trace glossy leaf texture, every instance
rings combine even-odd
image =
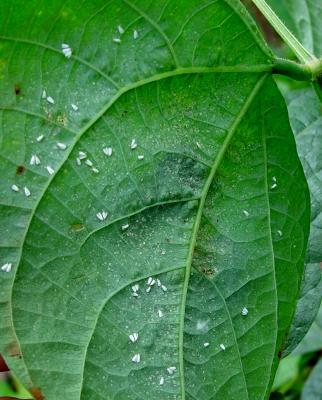
[[[322,57],[322,33],[321,29],[322,9],[322,5],[321,1],[313,0],[266,0],[267,2],[291,31],[298,38],[305,48],[314,54],[318,57]]]
[[[292,318],[302,276],[309,221],[309,195],[288,119],[285,104],[270,74],[272,56],[239,1],[83,1],[4,1],[0,5],[1,73],[1,265],[12,264],[11,271],[1,271],[0,327],[1,345],[8,361],[21,378],[48,399],[188,399],[267,399],[284,339]]]
[[[322,247],[322,113],[321,106],[313,91],[309,88],[304,89],[292,90],[285,94],[287,102],[291,125],[295,136],[299,154],[308,182],[311,195],[311,226],[309,242],[306,260],[305,274],[295,316],[291,327],[284,351],[284,355],[286,355],[296,348],[308,331],[316,317],[321,303],[322,284],[321,277]]]

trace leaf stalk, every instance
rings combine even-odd
[[[272,71],[274,74],[278,74],[285,75],[293,79],[300,81],[308,81],[315,82],[320,85],[322,81],[322,59],[314,59],[307,62],[303,64],[298,63],[291,60],[280,58],[275,58],[275,61],[273,65]]]

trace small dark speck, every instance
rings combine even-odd
[[[15,94],[17,95],[17,96],[21,94],[21,87],[20,86],[16,84],[14,87]]]
[[[21,165],[17,167],[16,171],[16,175],[22,175],[26,170],[27,169],[23,166]]]

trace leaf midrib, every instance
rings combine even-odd
[[[242,65],[226,66],[204,67],[194,67],[180,68],[154,75],[125,86],[119,90],[101,110],[83,127],[75,137],[74,141],[65,152],[65,156],[61,161],[55,172],[49,179],[33,208],[22,238],[18,261],[15,269],[11,287],[13,288],[16,279],[17,271],[21,261],[24,245],[31,223],[42,200],[45,194],[66,161],[81,138],[95,123],[101,119],[104,115],[123,94],[147,84],[159,81],[176,76],[194,74],[223,73],[266,73],[256,84],[251,97],[248,98],[240,111],[245,113],[253,98],[266,78],[267,74],[272,71],[272,64],[259,64],[257,65]],[[218,166],[224,154],[226,149],[222,149],[219,160],[218,156],[213,166],[202,193],[206,193],[201,200],[197,215],[197,220],[199,218],[198,226],[194,225],[193,237],[194,243],[190,248],[188,263],[190,264],[189,268],[189,274],[186,274],[184,286],[185,293],[182,300],[182,307],[185,306],[187,291],[191,269],[192,257],[203,208],[207,195],[210,186]],[[179,357],[181,390],[183,394],[182,400],[185,400],[184,387],[183,358],[182,346],[180,344],[183,340],[183,326],[181,321],[179,336]],[[13,318],[12,295],[13,291],[11,290],[10,298],[8,301],[10,307],[12,331],[18,345],[20,345],[14,326]],[[229,141],[235,129],[242,117],[241,115],[236,126],[236,120],[230,130]],[[24,364],[27,371],[29,371],[22,355],[21,359]],[[253,93],[256,88],[256,93]]]

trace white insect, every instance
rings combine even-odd
[[[161,289],[165,292],[168,290],[166,286],[165,285],[161,285]]]
[[[273,176],[272,180],[274,181],[272,182],[277,182],[277,180],[275,176]]]
[[[98,172],[99,174],[99,170],[97,168],[93,167],[92,170],[93,172],[97,174]]]
[[[70,58],[72,54],[72,50],[70,46],[68,44],[62,43],[61,48],[62,46],[62,51],[66,58]]]
[[[224,344],[220,344],[220,348],[224,351],[226,350],[226,348]]]
[[[79,167],[81,164],[81,160],[78,156],[78,158],[76,158],[76,162]]]
[[[88,159],[85,161],[85,164],[89,166],[90,167],[94,166],[93,165],[92,161]]]
[[[244,307],[241,312],[241,313],[243,316],[247,316],[249,311],[248,310],[246,307]]]
[[[134,30],[133,35],[134,40],[136,40],[139,36],[139,34],[137,30]]]
[[[32,155],[30,161],[30,165],[38,165],[40,164],[40,160],[38,156],[36,155]]]
[[[41,142],[44,138],[44,135],[41,135],[37,137],[36,140],[37,142]]]
[[[247,210],[243,210],[244,215],[247,217],[249,217],[249,212]]]
[[[134,297],[139,297],[138,293],[137,292],[133,292],[132,295]]]
[[[46,166],[46,168],[49,174],[52,175],[54,174],[54,169],[50,166]]]
[[[11,187],[12,190],[16,192],[20,191],[19,190],[19,187],[17,185],[13,184]]]
[[[47,95],[45,88],[42,92],[42,98],[45,99],[46,99]]]
[[[147,293],[150,293],[151,289],[151,286],[149,286],[146,290]]]
[[[47,96],[46,99],[48,103],[53,104],[55,103],[54,99],[50,96]]]
[[[198,142],[196,142],[196,146],[200,149],[202,148],[201,144]]]
[[[121,39],[119,38],[113,38],[113,42],[117,43],[121,43]]]
[[[141,359],[139,352],[137,355],[136,353],[132,359],[132,362],[137,363],[139,363]]]
[[[74,111],[78,111],[78,109],[79,109],[77,105],[73,104],[71,104],[71,106]]]
[[[57,146],[60,150],[64,150],[68,147],[67,146],[65,143],[59,142],[58,141]]]
[[[271,189],[275,189],[277,186],[277,184],[275,182],[271,187]]]
[[[12,263],[7,263],[3,265],[2,265],[1,269],[4,273],[5,272],[9,273],[11,271],[12,267]]]
[[[122,224],[122,229],[123,231],[128,229],[129,228],[129,224],[124,224],[123,226]]]
[[[97,213],[96,215],[97,219],[99,219],[101,221],[107,220],[106,219],[108,215],[108,213],[107,212],[103,210],[103,211]]]
[[[122,26],[120,24],[117,29],[118,29],[118,31],[121,35],[124,34],[125,31],[124,30]]]
[[[280,237],[282,237],[283,234],[281,230],[278,230],[277,232]]]
[[[137,159],[138,157],[138,160],[143,160],[144,159],[144,155],[138,155]]]
[[[26,197],[29,197],[31,194],[30,189],[29,191],[28,187],[25,186],[24,189],[24,193]]]
[[[204,345],[205,348],[209,347],[210,343],[209,342],[205,342]]]
[[[163,313],[162,310],[159,309],[158,311],[158,315],[160,318],[163,317]]]
[[[157,279],[157,286],[160,287],[161,287],[162,284],[161,283],[160,279]]]
[[[155,279],[154,279],[151,277],[149,277],[147,283],[147,285],[152,286],[156,283]]]
[[[112,147],[106,147],[102,149],[104,150],[103,151],[105,155],[110,157],[110,155],[111,157],[113,152]]]
[[[164,377],[161,377],[159,383],[161,385],[165,384],[164,383]]]
[[[168,367],[167,370],[167,371],[169,374],[170,375],[174,374],[176,371],[176,367],[174,366],[170,366],[172,367]]]
[[[140,285],[136,284],[132,286],[132,291],[134,292],[138,292],[139,290],[139,286]]]
[[[136,139],[132,139],[131,143],[130,144],[130,148],[133,150],[137,148],[137,146]]]
[[[134,334],[130,334],[129,337],[130,341],[133,343],[134,343],[138,340],[139,336],[139,334],[137,333],[132,333]]]
[[[79,151],[79,156],[80,160],[84,159],[88,156],[87,155],[85,152],[81,151]]]

